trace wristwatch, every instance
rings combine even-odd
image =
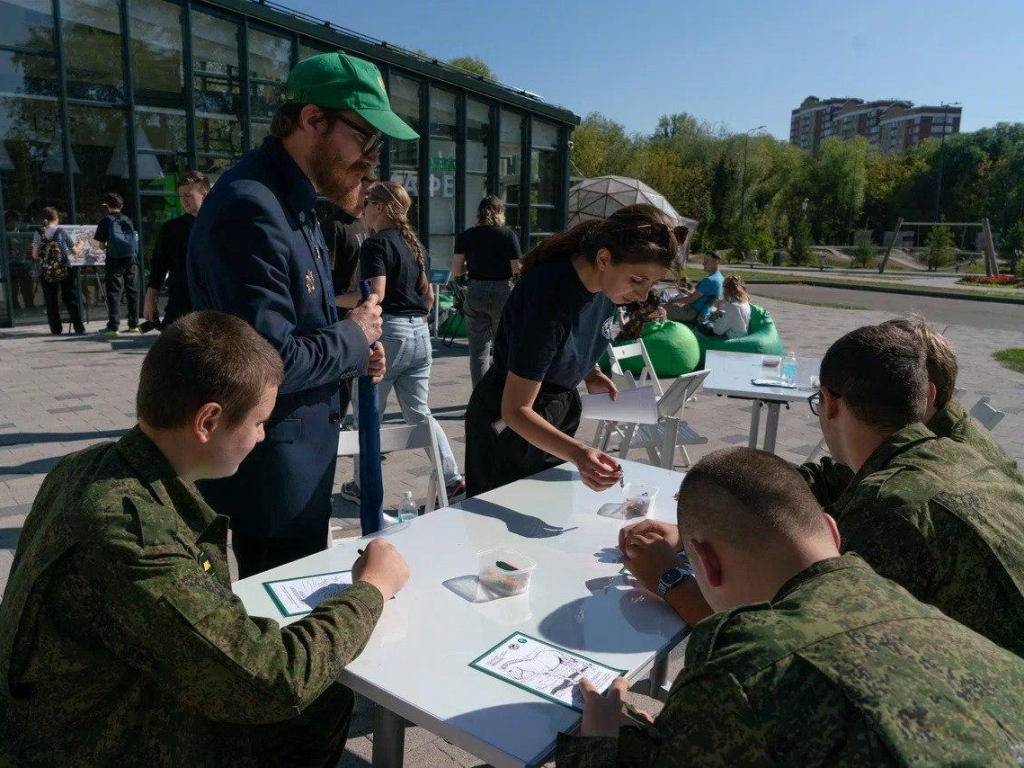
[[[681,564],[667,569],[661,576],[658,583],[657,592],[660,597],[664,599],[667,592],[682,583],[687,577],[693,577],[694,571],[685,555],[680,554]]]

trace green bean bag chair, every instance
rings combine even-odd
[[[773,319],[767,310],[755,304],[751,304],[751,316],[747,335],[734,339],[716,336],[708,336],[695,329],[695,337],[700,349],[698,367],[703,369],[705,362],[705,354],[707,350],[754,353],[769,355],[783,355],[783,344]]]
[[[446,338],[467,338],[467,325],[465,316],[461,312],[457,313],[452,312],[441,324],[437,332],[439,337]],[[453,298],[449,295],[445,294],[438,297],[438,305],[442,312],[447,309],[451,309],[453,305]]]
[[[658,378],[673,378],[691,372],[697,368],[701,355],[694,333],[684,324],[673,321],[652,321],[643,326],[641,335]],[[621,360],[621,368],[639,377],[645,364],[641,356]],[[606,372],[610,369],[607,352],[601,357],[600,366]],[[616,342],[615,346],[632,343],[632,341]]]

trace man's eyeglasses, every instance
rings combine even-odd
[[[818,416],[820,411],[822,400],[822,394],[820,389],[808,397],[808,405],[813,415]],[[839,397],[839,394],[830,389],[829,392],[834,397]]]
[[[381,144],[383,140],[383,132],[376,130],[368,131],[363,127],[341,114],[335,113],[334,117],[347,126],[363,141],[361,151],[363,155],[368,155],[375,151]]]

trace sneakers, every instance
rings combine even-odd
[[[354,503],[359,503],[361,500],[360,488],[354,481],[350,481],[343,484],[340,491],[341,498]]]
[[[126,329],[125,333],[132,334],[139,334],[143,333],[139,325],[130,326]]]
[[[97,335],[104,337],[110,338],[114,338],[120,336],[120,332],[116,329],[105,328],[99,331],[98,331]]]

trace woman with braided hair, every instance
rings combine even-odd
[[[382,297],[383,331],[381,338],[388,364],[384,378],[378,387],[382,415],[390,393],[394,388],[404,419],[410,424],[418,424],[431,417],[428,400],[432,353],[427,317],[435,299],[429,280],[426,252],[408,218],[411,199],[403,187],[395,182],[377,182],[369,189],[363,218],[373,234],[363,242],[359,254],[362,278],[370,282],[372,293]],[[434,422],[449,500],[465,491],[465,487],[447,437]],[[341,495],[351,501],[359,501],[358,466],[356,462],[356,474],[352,482],[343,484]]]

